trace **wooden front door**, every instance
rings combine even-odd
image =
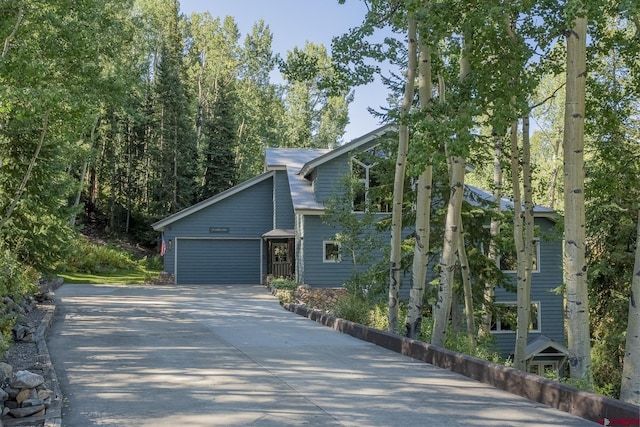
[[[294,239],[279,239],[277,240],[269,240],[269,249],[268,253],[269,257],[268,264],[268,274],[275,278],[282,277],[293,277],[294,271]]]

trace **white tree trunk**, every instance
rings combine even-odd
[[[490,224],[490,233],[491,239],[489,243],[488,254],[488,258],[497,265],[499,255],[497,245],[497,239],[500,233],[501,221],[500,223],[501,208],[502,186],[503,176],[501,163],[503,155],[503,135],[494,130],[494,155],[493,186],[493,199],[495,203],[495,213],[492,217]],[[494,283],[487,282],[485,285],[483,306],[482,325],[480,329],[480,334],[485,337],[490,336],[490,331],[492,320],[492,316],[491,307],[494,300]]]
[[[438,289],[438,295],[435,306],[434,321],[431,343],[438,346],[444,346],[451,307],[453,288],[453,276],[456,259],[456,248],[459,241],[461,210],[464,188],[465,159],[459,157],[452,157],[451,190],[448,206],[444,234],[444,242],[440,265],[440,281]]]
[[[414,94],[414,84],[416,76],[417,55],[416,24],[415,18],[410,15],[408,19],[408,62],[407,77],[401,111],[401,118],[399,126],[399,137],[397,158],[394,178],[391,235],[390,274],[388,300],[388,330],[394,333],[397,329],[398,323],[398,296],[400,285],[401,246],[402,236],[402,213],[405,174],[409,137],[408,127],[406,120],[412,105]]]
[[[412,286],[410,293],[406,326],[406,337],[415,338],[419,335],[421,327],[426,281],[426,275],[429,247],[432,180],[432,165],[428,164],[418,178],[416,204],[416,223],[414,253],[412,272]],[[426,108],[432,97],[431,68],[430,50],[425,41],[421,39],[418,69],[419,73],[419,99],[421,108]]]
[[[535,248],[533,208],[531,178],[529,127],[528,117],[524,117],[523,122],[522,163],[522,182],[524,211],[520,207],[520,195],[517,174],[513,175],[514,195],[514,205],[516,201],[516,185],[518,189],[518,202],[514,211],[514,234],[517,256],[517,290],[518,310],[514,364],[517,369],[526,370],[526,347],[528,339],[528,333],[531,316],[531,283],[533,263],[533,252]],[[512,169],[517,166],[518,157],[517,150],[517,134],[516,137],[516,146],[512,146]],[[515,147],[515,156],[513,153]]]
[[[573,28],[567,32],[567,54],[565,116],[564,120],[565,128],[563,143],[564,171],[564,197],[565,229],[564,272],[566,288],[566,312],[568,347],[570,352],[570,378],[585,381],[587,385],[592,384],[590,344],[589,308],[587,282],[587,268],[585,260],[584,148],[585,85],[587,72],[586,65],[586,33],[587,21],[586,17],[579,17],[575,19]],[[566,7],[570,8],[577,1],[571,1]]]
[[[638,214],[637,234],[636,243],[635,258],[629,304],[629,309],[627,330],[622,377],[620,400],[631,403],[636,405],[640,405],[640,208]]]
[[[529,289],[526,277],[526,269],[524,241],[524,226],[520,185],[520,161],[518,143],[518,135],[517,122],[513,122],[511,126],[510,141],[511,139],[511,175],[513,198],[514,211],[513,216],[513,230],[517,264],[516,273],[517,303],[517,319],[516,338],[514,356],[514,368],[522,370],[526,370],[525,352],[527,341],[530,305],[529,300]]]
[[[21,183],[16,193],[5,214],[0,221],[0,230],[4,227],[9,220],[22,197],[37,161],[40,152],[43,145],[48,128],[49,112],[45,112],[43,119],[43,125],[41,131],[39,140],[34,154],[31,159]]]
[[[460,230],[458,237],[457,249],[460,266],[463,285],[464,309],[467,337],[471,346],[475,346],[475,324],[473,302],[473,296],[469,263],[464,240],[464,229],[462,221],[462,216],[459,220]]]
[[[461,213],[464,189],[465,169],[466,165],[463,157],[449,155],[445,145],[450,173],[450,193],[445,224],[443,248],[440,265],[440,280],[437,299],[435,304],[434,319],[431,343],[438,346],[444,347],[451,308],[453,289],[453,276],[456,259],[456,247],[459,241]],[[463,39],[460,60],[460,81],[464,80],[469,74],[471,70],[470,64],[467,58],[466,46]],[[441,81],[441,88],[445,85]],[[467,114],[461,111],[460,114]]]

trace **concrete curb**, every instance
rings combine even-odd
[[[617,400],[585,391],[535,375],[421,342],[388,332],[375,329],[342,319],[296,304],[283,304],[285,309],[362,340],[370,342],[404,355],[460,374],[478,381],[591,421],[603,423],[603,419],[618,420],[640,420],[640,407]]]

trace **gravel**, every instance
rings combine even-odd
[[[13,346],[4,354],[3,361],[11,365],[15,371],[22,370],[28,370],[37,373],[41,373],[42,367],[39,361],[39,353],[36,342],[15,342]],[[53,309],[54,304],[50,302],[48,303],[36,303],[28,313],[21,315],[20,322],[28,325],[38,327],[44,319],[45,315]]]

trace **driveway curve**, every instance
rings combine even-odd
[[[201,286],[197,287],[78,285],[64,285],[56,291],[57,309],[48,340],[49,349],[63,395],[62,422],[63,427],[114,426],[303,426],[593,426],[597,424],[544,406],[340,333],[282,309],[276,299],[260,286]]]

